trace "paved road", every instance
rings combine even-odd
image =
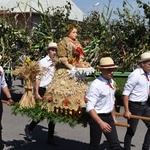
[[[88,149],[89,137],[89,125],[85,128],[80,125],[77,125],[73,128],[66,124],[56,124],[55,135],[55,137],[58,143],[59,143],[59,147],[53,147],[49,145],[46,143],[47,137],[47,124],[46,120],[45,120],[37,125],[34,131],[34,139],[32,143],[26,142],[25,139],[24,129],[25,125],[29,123],[31,119],[17,115],[18,116],[11,115],[11,107],[6,105],[7,104],[3,104],[4,108],[2,123],[3,125],[3,139],[5,143],[5,149],[3,150],[86,150]],[[139,122],[138,130],[135,135],[132,141],[132,150],[141,150],[143,139],[144,141],[144,134],[146,130],[146,129],[142,121]],[[13,82],[13,86],[11,91],[13,94],[13,98],[16,102],[17,101],[21,98],[22,93],[24,92],[22,87],[21,84],[20,80],[16,80]],[[123,145],[123,140],[126,129],[127,128],[121,127],[117,127],[118,134],[121,145]],[[102,136],[102,138],[100,146],[100,150],[109,150],[107,142],[104,136]],[[126,120],[121,117],[118,117],[118,121],[126,124]],[[123,111],[122,107],[121,109],[121,113]]]

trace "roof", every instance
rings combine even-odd
[[[6,9],[7,9],[12,12],[28,12],[32,11],[30,10],[35,11],[31,8],[35,8],[34,9],[42,12],[48,9],[49,8],[55,8],[59,6],[59,7],[63,7],[68,3],[66,2],[70,2],[71,4],[72,9],[70,14],[69,19],[73,20],[82,21],[85,16],[85,14],[71,1],[73,0],[0,0],[0,8],[1,10]],[[41,5],[42,3],[42,7]]]

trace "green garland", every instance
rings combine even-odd
[[[82,126],[86,127],[87,125],[88,119],[88,115],[84,110],[83,113],[80,118],[73,118],[66,115],[62,115],[58,113],[55,113],[51,111],[49,111],[45,108],[40,107],[43,105],[41,105],[41,101],[36,101],[36,103],[34,107],[32,108],[21,108],[19,103],[18,102],[14,104],[11,108],[12,114],[16,116],[17,114],[21,114],[23,116],[27,116],[29,118],[33,119],[35,121],[41,121],[45,119],[47,119],[48,122],[53,121],[55,123],[67,123],[72,127],[73,127],[78,124],[82,124]],[[45,103],[44,100],[43,103]]]

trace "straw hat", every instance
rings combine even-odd
[[[52,42],[50,43],[49,43],[46,49],[48,50],[52,48],[56,48],[57,50],[57,43]]]
[[[109,57],[104,57],[100,59],[99,68],[104,69],[115,68],[119,67],[115,65],[113,60]]]
[[[142,54],[141,54],[140,58],[141,56],[141,60],[138,61],[141,62],[142,62],[150,60],[150,51],[146,52]]]

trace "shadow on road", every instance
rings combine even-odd
[[[47,139],[47,128],[44,127],[40,125],[37,125],[34,130],[33,137],[33,142],[29,142],[25,140],[25,133],[23,132],[18,134],[22,135],[22,139],[18,140],[13,139],[10,141],[4,141],[4,142],[6,149],[7,150],[87,150],[88,148],[88,143],[80,142],[82,141],[71,140],[66,138],[62,138],[57,136],[55,136],[55,140],[60,144],[58,145],[60,146],[56,147],[49,145],[46,143]],[[102,141],[104,142],[100,144],[100,149],[103,150],[109,150],[108,144],[107,141]]]
[[[61,138],[57,136],[55,136],[55,140],[59,143],[59,145],[58,147],[54,147],[46,143],[47,137],[47,131],[44,131],[48,129],[42,126],[38,125],[37,125],[34,130],[33,137],[33,142],[29,142],[25,140],[25,135],[24,133],[20,133],[18,134],[22,135],[22,140],[17,140],[13,139],[12,141],[4,141],[5,147],[9,150],[43,150],[50,150],[48,149],[55,150],[86,150],[88,149],[88,145],[87,143],[83,143],[79,141],[69,140],[70,139]]]

